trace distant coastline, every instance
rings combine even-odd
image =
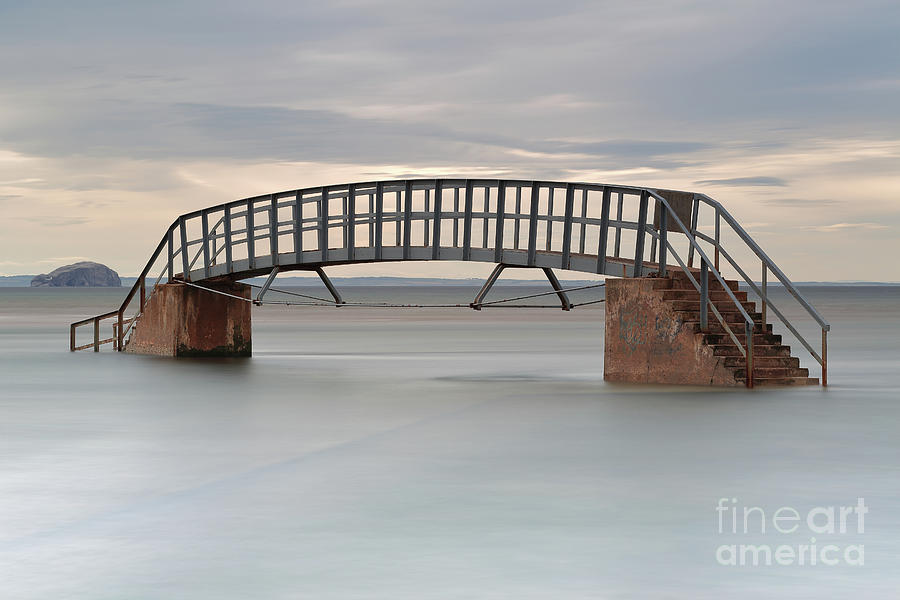
[[[333,282],[346,286],[384,286],[429,285],[480,287],[483,283],[482,279],[476,278],[454,279],[445,278],[393,277],[332,277]],[[875,286],[893,287],[900,286],[900,282],[877,282],[855,281],[823,282],[793,282],[798,286],[858,287]],[[290,287],[320,286],[321,282],[316,277],[284,277],[277,280],[277,286]],[[29,287],[34,275],[15,275],[11,276],[0,276],[0,288]],[[514,286],[544,284],[544,280],[507,279],[496,284],[503,286]],[[126,289],[135,283],[137,277],[121,277],[122,287]],[[593,283],[593,280],[565,280],[564,285],[583,285]],[[253,278],[245,281],[259,285],[264,282],[264,278]],[[781,286],[776,282],[769,282],[769,286]]]

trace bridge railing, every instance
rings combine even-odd
[[[691,226],[691,235],[712,247],[715,268],[719,269],[721,256],[739,274],[743,281],[760,299],[762,316],[762,321],[766,322],[769,310],[775,314],[782,323],[801,344],[821,368],[821,382],[823,386],[827,385],[827,335],[830,330],[830,325],[814,307],[803,296],[793,283],[753,239],[749,234],[720,203],[704,194],[695,194],[692,207]],[[772,273],[791,297],[821,332],[821,340],[818,353],[810,341],[803,336],[796,325],[774,304],[769,294],[768,279],[769,273]],[[760,282],[758,286],[734,255],[739,251],[749,252],[760,261]],[[710,222],[704,218],[711,209],[713,236],[701,232],[701,222]],[[741,248],[730,252],[725,248],[724,237],[738,240],[743,243]],[[723,221],[730,235],[723,236]],[[701,207],[706,207],[706,211],[701,212]],[[694,258],[690,254],[689,263]]]
[[[149,278],[160,271],[149,289],[151,296],[160,280],[203,281],[222,277],[240,279],[268,273],[274,269],[307,269],[330,264],[408,260],[469,260],[561,269],[637,278],[656,270],[665,275],[669,258],[673,258],[701,297],[701,327],[707,327],[707,314],[711,311],[748,361],[748,385],[752,385],[752,332],[754,323],[719,273],[719,254],[733,261],[717,243],[712,261],[697,242],[708,241],[696,228],[696,217],[686,226],[665,197],[652,188],[586,183],[483,179],[409,179],[313,187],[258,196],[187,213],[172,222],[119,309],[72,325],[71,348],[76,349],[75,331],[78,327],[115,318],[113,339],[101,340],[95,332],[94,350],[105,342],[122,351],[128,334],[146,305]],[[709,297],[709,277],[719,281],[745,323],[745,332],[734,332]],[[787,278],[765,257],[766,264],[783,282]],[[701,195],[695,195],[694,216],[699,202],[715,202]],[[655,225],[650,217],[651,200],[660,220]],[[718,210],[731,226],[737,224],[720,206]],[[694,256],[700,256],[700,270],[692,269]]]

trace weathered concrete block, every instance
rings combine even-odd
[[[167,356],[251,356],[251,303],[177,282],[158,286],[146,304],[144,313],[135,325],[135,330],[125,348],[126,352]],[[207,284],[205,286],[242,298],[250,299],[251,287],[236,283]]]
[[[705,343],[702,334],[695,332],[692,326],[685,325],[670,303],[664,301],[655,278],[620,279],[606,279],[606,303],[604,365],[604,380],[618,382],[741,386],[736,380],[732,369],[726,368],[724,357],[716,356],[712,347]]]

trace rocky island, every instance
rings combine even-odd
[[[85,261],[58,268],[48,274],[41,274],[34,277],[31,281],[31,287],[121,287],[121,281],[119,275],[107,266],[95,262]]]

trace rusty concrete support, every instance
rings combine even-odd
[[[713,349],[703,341],[703,336],[684,323],[669,303],[664,302],[656,287],[667,280],[659,278],[637,278],[633,279],[606,279],[606,323],[604,357],[604,380],[616,382],[743,386],[735,378],[733,371],[725,366],[725,358],[715,355]]]
[[[167,356],[251,356],[251,287],[237,283],[205,283],[207,289],[176,282],[159,286],[146,304],[144,313],[137,323],[131,338],[125,348],[126,352]]]

